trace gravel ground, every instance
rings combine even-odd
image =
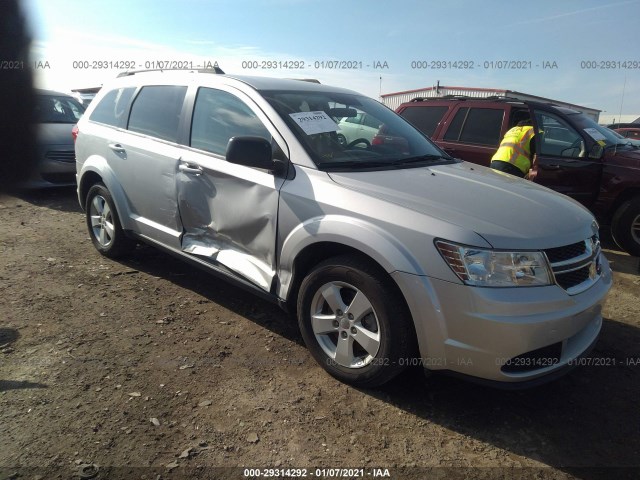
[[[63,189],[0,198],[0,479],[19,478],[246,478],[244,468],[289,469],[290,476],[306,473],[308,478],[374,478],[388,472],[390,478],[640,478],[640,348],[640,261],[610,247],[605,251],[614,269],[614,286],[606,303],[603,332],[588,364],[559,380],[532,390],[507,393],[439,375],[425,377],[419,369],[408,371],[383,389],[358,390],[335,381],[316,364],[305,349],[295,321],[277,307],[146,246],[139,247],[129,260],[115,262],[102,257],[93,249],[73,189]],[[357,471],[330,471],[341,468]]]

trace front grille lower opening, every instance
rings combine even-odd
[[[566,290],[577,285],[581,284],[589,279],[590,270],[590,266],[588,265],[580,269],[569,272],[556,274],[555,273],[556,281],[562,288]]]

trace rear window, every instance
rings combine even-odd
[[[173,142],[177,142],[178,130],[183,103],[187,88],[186,86],[149,86],[141,89],[132,106],[128,126],[129,130]]]
[[[80,118],[84,112],[85,108],[74,98],[61,95],[38,95],[36,105],[36,118],[39,123],[64,123],[75,124]]]
[[[445,106],[439,106],[427,107],[424,106],[420,107],[408,107],[399,114],[428,136],[431,137],[435,131],[438,124],[442,119],[449,107]]]
[[[131,98],[135,90],[134,86],[127,88],[120,88],[112,90],[105,95],[88,118],[92,121],[113,126],[124,126],[124,121]]]

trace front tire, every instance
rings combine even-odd
[[[622,249],[635,256],[640,256],[640,197],[636,197],[623,203],[618,209],[613,217],[611,228],[612,235],[615,241]]]
[[[103,255],[110,258],[118,258],[127,254],[135,247],[135,243],[132,239],[128,238],[122,228],[116,208],[109,190],[103,184],[99,183],[92,186],[87,194],[85,208],[87,225],[91,239],[96,249]]]
[[[322,262],[311,271],[301,284],[297,307],[298,321],[303,338],[312,356],[329,374],[346,383],[361,387],[374,387],[386,383],[406,368],[415,352],[415,333],[407,308],[387,274],[369,261],[352,255],[336,257]]]

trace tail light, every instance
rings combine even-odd
[[[78,136],[79,130],[77,124],[73,126],[71,133],[74,143],[76,142]]]

